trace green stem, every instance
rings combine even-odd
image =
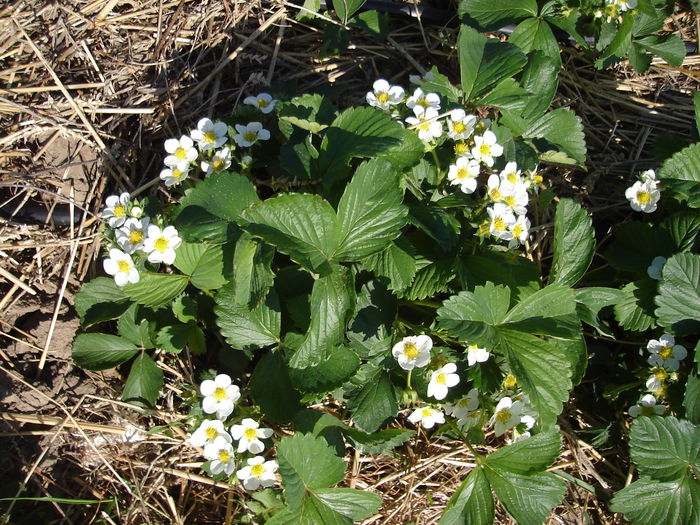
[[[438,175],[437,176],[436,186],[439,187],[441,182],[442,182],[443,175],[442,171],[440,167],[440,163],[435,149],[433,148],[431,151],[434,160]]]
[[[411,383],[412,369],[408,371],[407,378],[407,389],[410,390],[411,390]]]

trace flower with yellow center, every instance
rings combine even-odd
[[[413,95],[406,100],[406,105],[409,109],[413,109],[415,113],[417,108],[421,108],[424,110],[431,108],[437,112],[441,108],[440,98],[437,93],[425,93],[420,87],[414,90]]]
[[[474,192],[477,186],[477,178],[480,172],[480,166],[478,162],[473,159],[465,157],[458,157],[454,164],[450,165],[447,177],[451,185],[459,186],[462,192],[466,194],[470,194]]]
[[[469,147],[467,143],[465,142],[456,142],[454,145],[454,150],[455,154],[459,157],[466,156],[470,156]]]
[[[514,224],[510,226],[510,232],[514,240],[521,244],[523,244],[527,241],[531,224],[528,218],[524,215],[520,215]]]
[[[161,230],[157,225],[149,225],[147,232],[147,237],[144,242],[143,250],[147,253],[149,262],[171,264],[175,261],[176,255],[175,251],[180,245],[182,241],[178,234],[177,230],[172,226],[168,226]]]
[[[518,168],[516,162],[508,162],[505,167],[500,173],[499,176],[502,181],[505,181],[512,185],[522,184],[523,182],[521,175],[521,172]]]
[[[662,415],[665,411],[664,407],[656,404],[656,398],[651,394],[646,394],[640,399],[638,403],[629,408],[629,415],[634,418],[641,416],[645,416],[650,417],[656,415]]]
[[[503,383],[503,387],[506,389],[514,389],[517,384],[517,379],[514,375],[510,374],[509,374],[504,378]]]
[[[419,335],[405,337],[399,342],[394,345],[392,349],[392,354],[396,359],[400,367],[405,370],[411,370],[416,367],[420,368],[426,366],[430,361],[430,351],[432,348],[432,341],[430,337],[426,335]]]
[[[101,217],[107,220],[109,226],[113,228],[119,228],[125,223],[129,215],[130,199],[129,194],[125,192],[118,196],[114,195],[107,197],[105,204],[105,208],[102,212]]]
[[[169,155],[166,156],[164,163],[168,168],[177,168],[181,171],[186,172],[189,165],[197,159],[198,153],[193,141],[189,136],[183,135],[180,139],[172,138],[165,141],[164,146],[166,151]]]
[[[227,137],[228,127],[225,123],[220,121],[214,122],[207,118],[203,118],[198,121],[196,129],[191,132],[191,138],[196,141],[199,148],[203,152],[215,149],[224,145],[227,141]]]
[[[430,381],[428,385],[427,392],[428,397],[433,397],[438,400],[444,399],[447,395],[448,389],[458,384],[460,380],[459,376],[456,372],[457,368],[455,363],[448,363],[432,373]]]
[[[408,418],[413,424],[419,424],[425,428],[428,429],[432,428],[435,424],[444,424],[445,420],[444,413],[439,409],[431,407],[421,407],[414,410]]]
[[[473,366],[477,363],[481,363],[485,362],[489,359],[490,353],[484,348],[480,348],[478,345],[474,344],[467,347],[467,358],[469,366]]]
[[[234,405],[240,398],[240,390],[238,386],[232,384],[230,376],[223,374],[219,374],[212,380],[204,380],[200,386],[200,391],[204,398],[202,404],[203,411],[208,414],[216,413],[216,417],[223,420],[233,412]]]
[[[218,474],[222,472],[229,476],[235,471],[235,461],[234,454],[230,439],[227,441],[223,435],[218,435],[213,442],[209,443],[204,446],[204,454],[205,458],[211,461],[210,468],[212,474]]]
[[[459,108],[451,111],[448,121],[447,119],[448,131],[448,135],[452,140],[459,141],[466,140],[473,134],[477,119],[474,115],[467,115],[463,109]]]
[[[147,216],[140,219],[133,218],[128,219],[120,229],[116,230],[116,242],[125,253],[132,254],[138,250],[142,250],[144,246],[145,234],[150,224],[150,220]]]
[[[230,432],[233,439],[239,441],[237,450],[239,454],[247,451],[254,454],[258,454],[262,452],[265,447],[261,440],[270,438],[273,432],[270,428],[259,428],[259,423],[250,418],[245,418],[238,424],[232,426]]]
[[[165,185],[169,187],[175,186],[179,184],[188,177],[190,167],[190,163],[180,163],[173,167],[167,167],[162,170],[160,174],[160,179],[164,181]]]
[[[249,147],[260,141],[270,140],[270,132],[262,126],[261,122],[251,122],[245,125],[236,124],[235,127],[237,133],[234,137],[234,141],[241,147]]]
[[[668,373],[662,366],[657,366],[652,369],[652,376],[648,378],[646,382],[646,386],[649,391],[657,393],[661,389],[665,387],[665,382],[668,378]],[[657,397],[661,397],[658,394]]]
[[[496,203],[492,206],[487,208],[487,212],[491,220],[490,228],[490,232],[494,237],[505,240],[510,240],[513,238],[510,227],[516,223],[516,219],[511,209],[502,203]]]
[[[103,260],[103,267],[106,273],[113,276],[116,284],[121,287],[131,283],[137,283],[140,279],[139,273],[135,267],[130,255],[115,248],[109,249],[109,258]]]
[[[236,475],[243,483],[244,488],[251,491],[256,490],[262,486],[264,488],[273,486],[276,481],[276,472],[278,468],[277,462],[273,460],[267,461],[261,456],[257,456],[247,460],[247,466],[237,471]]]
[[[471,152],[473,157],[478,161],[490,167],[492,167],[494,163],[494,157],[500,157],[503,153],[503,148],[497,141],[495,134],[492,131],[488,130],[481,135],[474,136],[474,141],[475,145]]]
[[[650,340],[647,345],[647,349],[651,354],[648,359],[649,364],[656,367],[661,367],[666,370],[671,371],[675,371],[679,369],[680,363],[687,355],[687,349],[681,345],[675,344],[675,338],[670,334],[663,334],[659,340]]]
[[[205,174],[205,177],[209,177],[211,174],[225,170],[229,168],[231,164],[231,150],[229,147],[225,147],[215,152],[210,160],[203,160],[200,165],[201,169]]]
[[[443,127],[441,122],[438,118],[438,111],[433,108],[429,107],[427,109],[422,106],[415,106],[413,109],[415,116],[405,118],[406,123],[412,128],[418,130],[418,137],[425,142],[429,142],[440,137],[443,132]]]
[[[223,422],[219,420],[204,420],[191,436],[190,435],[189,442],[194,446],[203,447],[209,443],[213,443],[218,436],[222,436],[226,441],[231,442],[231,437],[225,430]]]
[[[479,407],[479,393],[475,388],[471,388],[467,395],[463,397],[454,403],[449,403],[445,404],[445,412],[449,415],[458,419],[457,423],[460,427],[473,421],[472,415]]]
[[[514,401],[509,397],[504,397],[499,402],[496,407],[492,421],[494,425],[495,434],[498,436],[502,435],[509,429],[520,423],[523,409],[523,403],[519,400]]]
[[[658,202],[660,198],[660,192],[658,188],[658,184],[655,180],[647,179],[647,180],[635,182],[632,186],[626,189],[625,193],[625,197],[629,200],[631,208],[635,211],[640,211],[646,213],[651,213],[656,210]]]
[[[394,106],[402,102],[405,96],[404,89],[399,85],[392,86],[384,79],[378,79],[373,84],[372,91],[367,92],[366,96],[366,100],[369,106],[375,107],[389,113]]]
[[[256,96],[250,96],[246,97],[243,101],[244,104],[253,106],[260,110],[263,114],[267,114],[273,111],[275,107],[276,102],[270,94],[266,93],[261,93]]]

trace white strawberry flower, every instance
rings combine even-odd
[[[637,181],[630,187],[625,190],[625,197],[629,200],[631,208],[635,211],[640,211],[646,213],[651,213],[655,211],[660,197],[660,191],[658,190],[657,183],[653,181]]]
[[[490,357],[490,353],[484,348],[479,348],[477,344],[467,346],[467,355],[468,365],[471,366],[475,365],[477,362],[482,363],[487,361]]]
[[[142,250],[150,221],[149,217],[144,217],[140,219],[131,218],[126,221],[123,226],[116,231],[116,242],[126,253],[131,254],[138,250]]]
[[[219,374],[212,380],[204,380],[200,386],[200,392],[204,397],[202,404],[203,411],[208,414],[216,414],[216,417],[223,420],[232,413],[235,404],[241,397],[239,386],[232,384],[231,377],[226,374]]]
[[[472,158],[468,143],[465,141],[456,141],[453,147],[454,152],[457,157],[465,157],[469,159]]]
[[[517,241],[517,243],[523,244],[527,241],[529,234],[529,230],[531,226],[530,220],[524,215],[519,215],[516,221],[513,225],[509,226],[509,231],[513,238],[513,241]]]
[[[421,368],[426,366],[430,361],[431,356],[430,354],[433,344],[431,338],[426,335],[420,335],[416,336],[407,336],[393,346],[392,350],[392,354],[397,360],[400,367],[405,370],[411,370],[416,367]]]
[[[427,406],[416,409],[408,418],[413,424],[419,424],[425,428],[428,429],[432,428],[435,424],[444,424],[445,420],[444,414],[440,409]]]
[[[173,264],[177,255],[175,251],[180,245],[182,240],[178,235],[177,230],[172,226],[168,226],[163,229],[155,225],[150,225],[147,231],[148,235],[144,243],[143,249],[148,255],[148,261],[152,263],[158,263]]]
[[[467,395],[463,397],[454,403],[445,404],[445,409],[446,413],[459,420],[456,422],[461,426],[468,421],[468,416],[479,408],[479,394],[476,388],[472,388]]]
[[[460,108],[451,111],[448,121],[447,119],[448,131],[448,136],[454,141],[466,140],[473,134],[477,119],[475,115],[467,115],[465,111]]]
[[[172,167],[167,167],[162,170],[159,177],[163,180],[166,186],[169,187],[175,186],[179,184],[188,177],[189,169],[190,171],[190,164],[186,162],[181,162]]]
[[[418,131],[418,136],[423,142],[428,142],[441,136],[443,132],[443,127],[441,121],[437,120],[438,115],[438,111],[431,107],[425,108],[422,106],[415,106],[413,109],[415,116],[406,118],[406,123],[410,126],[415,126]]]
[[[657,395],[665,389],[665,382],[668,377],[668,373],[663,367],[657,366],[652,369],[652,376],[647,379],[646,384],[646,388],[650,391],[656,393]]]
[[[536,422],[535,418],[529,415],[522,415],[521,418],[520,423],[513,428],[513,435],[512,439],[505,440],[510,444],[518,442],[531,437],[531,433],[530,431]],[[520,426],[522,428],[519,430]]]
[[[454,164],[450,165],[447,177],[451,184],[459,186],[462,191],[467,194],[473,193],[477,186],[477,178],[480,172],[480,165],[476,160],[465,157],[458,157]]]
[[[647,345],[647,349],[651,354],[648,359],[649,365],[661,367],[669,371],[674,371],[678,370],[680,362],[687,356],[687,351],[684,346],[675,344],[675,340],[673,336],[669,334],[664,334],[657,340],[651,339]]]
[[[662,415],[665,411],[665,407],[661,405],[657,405],[655,396],[651,394],[645,394],[638,402],[638,403],[630,407],[628,412],[631,417],[635,418],[641,416],[645,416]]]
[[[523,409],[523,402],[519,400],[514,401],[509,397],[504,397],[499,402],[496,407],[492,420],[496,436],[501,436],[509,429],[521,422],[521,417]]]
[[[647,269],[647,274],[653,279],[658,280],[662,280],[662,271],[667,259],[662,256],[656,256],[652,261],[650,265]]]
[[[474,138],[475,146],[471,151],[473,157],[477,160],[485,164],[489,167],[492,167],[494,163],[494,157],[498,157],[502,155],[503,151],[503,147],[497,143],[496,135],[492,131],[488,130],[482,135],[476,135]]]
[[[500,172],[499,176],[502,181],[506,181],[513,185],[522,184],[523,182],[521,174],[521,170],[518,169],[516,162],[511,162],[507,163],[504,169]]]
[[[113,228],[117,228],[122,226],[130,215],[129,211],[130,199],[129,193],[125,192],[118,196],[114,195],[108,196],[105,202],[105,208],[102,212],[101,217],[108,220],[108,225]]]
[[[217,436],[212,443],[205,445],[204,450],[204,455],[206,459],[211,460],[210,467],[211,472],[215,475],[224,472],[229,476],[235,471],[235,460],[233,448],[230,441],[227,441],[225,437],[221,436]]]
[[[505,204],[518,215],[525,215],[527,212],[527,205],[529,201],[529,197],[526,186],[522,183],[511,184],[509,181],[501,181],[500,189],[501,201]]]
[[[651,169],[650,169],[643,172],[639,175],[639,178],[644,182],[654,182],[654,183],[658,182],[655,170]]]
[[[516,219],[511,209],[502,203],[496,203],[491,207],[487,207],[487,212],[491,220],[489,231],[494,237],[505,240],[511,240],[513,236],[510,230],[512,226],[516,223]]]
[[[220,121],[214,122],[207,118],[201,118],[197,124],[197,129],[193,130],[190,135],[192,139],[196,141],[201,151],[206,151],[223,146],[227,141],[227,134],[228,128],[226,123]]]
[[[428,385],[427,392],[428,397],[433,397],[438,400],[444,399],[447,395],[449,389],[459,383],[460,379],[459,375],[455,373],[457,369],[456,364],[452,363],[447,363],[442,367],[432,372],[431,378]]]
[[[537,193],[539,189],[539,185],[543,182],[543,178],[540,174],[536,166],[533,171],[529,172],[529,173],[526,179],[526,184],[528,187],[528,189],[533,189]]]
[[[273,432],[270,428],[259,428],[259,423],[250,418],[245,418],[238,424],[231,426],[230,433],[234,440],[239,441],[237,452],[242,453],[246,451],[255,454],[261,453],[265,447],[261,440],[270,438]]]
[[[122,287],[129,283],[137,283],[140,279],[139,273],[135,267],[130,255],[115,248],[109,249],[109,258],[103,260],[103,267],[106,273],[114,277],[115,282],[118,286]]]
[[[396,85],[392,86],[384,79],[379,79],[373,83],[373,91],[368,92],[366,95],[366,100],[369,105],[385,111],[390,111],[392,107],[402,102],[405,96],[404,89],[400,86]]]
[[[194,142],[189,136],[183,135],[180,139],[172,138],[166,140],[164,144],[165,150],[169,155],[165,157],[164,164],[170,168],[177,168],[182,171],[186,171],[185,167],[196,160],[198,156],[197,150],[194,146]]]
[[[192,434],[189,438],[189,442],[194,446],[203,447],[208,444],[214,443],[217,437],[221,436],[225,440],[230,443],[231,441],[231,437],[225,430],[223,422],[217,419],[218,420],[204,420],[196,430]]]
[[[200,165],[201,169],[205,174],[205,177],[209,177],[213,173],[223,171],[229,168],[231,164],[231,151],[229,147],[225,147],[220,150],[215,152],[210,160],[203,160]]]
[[[615,6],[620,12],[624,12],[629,9],[633,9],[637,7],[637,0],[606,0],[606,3]]]
[[[247,460],[247,466],[237,471],[236,475],[243,483],[244,488],[251,491],[256,490],[261,486],[265,488],[273,486],[276,481],[276,472],[278,468],[277,462],[273,460],[265,461],[264,457],[260,456],[256,456]]]
[[[416,85],[421,86],[434,79],[434,74],[429,71],[422,75],[409,75],[409,80],[412,84]]]
[[[417,107],[421,107],[425,110],[432,108],[437,112],[441,108],[439,95],[436,93],[424,93],[421,88],[417,88],[412,95],[406,102],[407,107],[415,111]]]
[[[275,107],[277,100],[273,99],[271,95],[267,93],[261,93],[256,96],[249,96],[244,99],[242,103],[253,106],[260,110],[263,114],[267,114],[273,111]]]
[[[234,136],[234,140],[240,147],[249,147],[260,141],[269,140],[270,136],[270,132],[262,126],[261,122],[251,122],[246,125],[235,124],[235,128],[238,133]]]

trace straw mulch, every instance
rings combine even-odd
[[[0,427],[11,454],[0,455],[0,468],[9,474],[0,496],[62,497],[105,501],[99,505],[73,505],[58,501],[41,503],[46,523],[231,523],[247,517],[242,491],[208,479],[198,467],[202,457],[185,443],[184,415],[177,412],[183,385],[195,380],[189,361],[161,361],[168,382],[158,411],[146,414],[117,402],[123,379],[116,373],[87,373],[72,367],[69,346],[78,326],[71,301],[81,284],[99,273],[98,214],[105,196],[123,191],[169,198],[159,181],[163,139],[183,133],[201,116],[224,116],[244,97],[281,82],[301,93],[330,86],[342,94],[338,104],[360,103],[373,80],[382,76],[407,85],[407,76],[423,66],[438,65],[457,82],[453,48],[457,30],[407,18],[392,18],[390,38],[379,43],[355,30],[349,51],[338,57],[322,57],[323,29],[321,23],[297,19],[300,8],[286,1],[272,2],[225,0],[78,0],[47,3],[41,0],[7,2],[0,12],[0,269]],[[645,76],[634,75],[624,65],[613,71],[595,72],[574,48],[565,50],[559,104],[572,106],[585,122],[590,152],[589,171],[546,169],[557,189],[575,193],[594,209],[608,209],[619,215],[619,186],[627,184],[633,172],[653,165],[648,146],[661,134],[670,132],[690,138],[693,121],[689,90],[698,86],[698,56],[689,56],[682,68],[670,68],[659,60]],[[420,434],[393,457],[369,458],[348,451],[348,485],[378,493],[384,500],[380,513],[365,523],[436,523],[448,499],[475,461],[468,450]],[[577,438],[571,429],[601,425],[594,416],[570,410],[560,423],[567,436],[565,450],[556,466],[588,482],[603,493],[626,484],[630,476],[605,457],[618,457],[616,449],[601,453]],[[551,523],[584,523],[588,514],[595,523],[613,523],[608,511],[588,492],[572,485],[564,504],[557,509]],[[688,39],[695,39],[691,15],[680,13],[668,23]],[[13,523],[22,523],[24,503],[16,502],[9,508]],[[509,520],[499,508],[498,523]]]

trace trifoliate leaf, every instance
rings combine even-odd
[[[544,471],[555,462],[559,455],[561,448],[561,435],[558,429],[539,434],[502,448],[487,456],[486,464],[497,469],[518,474],[532,474]]]
[[[98,277],[84,285],[74,298],[74,306],[81,320],[81,326],[87,327],[100,322],[117,318],[123,314],[130,306],[129,298],[120,287],[118,287],[112,278]]]
[[[595,237],[591,219],[581,205],[570,199],[561,199],[557,205],[555,217],[554,238],[554,256],[549,279],[549,283],[558,283],[564,285],[573,286],[582,278],[592,261],[595,249]]]
[[[217,305],[214,310],[217,317],[216,322],[227,341],[233,348],[246,350],[259,348],[279,343],[281,327],[281,312],[277,295],[274,288],[270,290],[264,302],[252,309],[247,306],[237,306],[233,299],[232,285],[230,284],[218,291],[215,298]]]
[[[72,357],[76,364],[81,367],[90,370],[104,370],[109,369],[129,360],[138,352],[138,348],[130,341],[121,337],[109,334],[95,333],[85,333],[77,336],[73,342],[73,348]]]
[[[698,525],[700,521],[700,482],[687,475],[679,479],[667,482],[661,482],[643,477],[616,493],[612,500],[610,507],[612,511],[622,513],[636,525],[656,525],[663,523]]]
[[[464,481],[450,499],[440,520],[439,525],[491,525],[494,521],[494,503],[489,484],[482,468],[478,467],[472,469]]]
[[[670,258],[665,264],[662,271],[662,280],[659,287],[659,292],[655,299],[657,305],[656,314],[660,325],[671,329],[678,334],[696,333],[700,328],[700,255],[687,253],[681,253]]]
[[[176,251],[176,258],[174,264],[179,270],[185,274],[190,276],[191,283],[198,288],[205,290],[212,290],[222,287],[226,282],[224,275],[224,248],[220,245],[215,245],[200,243],[194,243],[182,242]]]
[[[158,395],[163,385],[163,372],[146,352],[141,352],[132,363],[129,375],[126,381],[122,395],[122,400],[129,403],[150,407],[154,405],[158,397]]]
[[[190,278],[186,275],[142,272],[138,283],[126,285],[123,289],[125,294],[137,303],[154,308],[159,308],[171,303],[172,299],[179,295],[186,287]]]

